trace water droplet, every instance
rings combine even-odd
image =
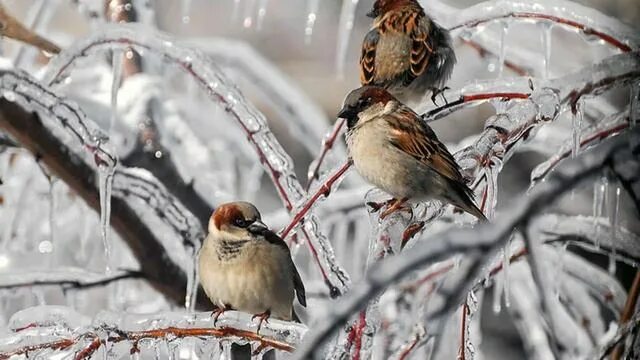
[[[53,244],[52,242],[48,240],[43,240],[45,241],[40,242],[38,246],[38,249],[40,253],[48,254],[53,252]]]

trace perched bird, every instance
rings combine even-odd
[[[206,294],[218,308],[214,313],[216,318],[223,312],[230,309],[251,313],[260,318],[260,324],[270,316],[283,320],[299,320],[293,309],[294,291],[300,304],[306,306],[305,290],[300,276],[291,258],[290,250],[284,241],[262,223],[260,214],[254,205],[247,202],[234,202],[221,205],[211,216],[208,227],[209,233],[199,253],[199,270],[200,280]]]
[[[420,101],[428,91],[432,92],[432,102],[442,90],[446,81],[450,78],[456,59],[448,31],[437,24],[426,14],[417,0],[376,0],[368,16],[374,18],[373,26],[364,38],[360,61],[360,79],[362,85],[374,85],[383,87],[404,103],[412,103]]]
[[[364,86],[349,93],[338,116],[347,120],[348,131],[346,136],[349,154],[357,171],[369,182],[395,197],[395,202],[380,216],[383,218],[400,207],[410,198],[420,201],[428,199],[435,199],[454,205],[484,221],[485,217],[472,200],[474,193],[466,186],[459,167],[451,154],[429,126],[412,110],[400,102],[384,88],[372,86]]]

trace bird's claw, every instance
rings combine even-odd
[[[253,321],[257,318],[259,318],[259,321],[257,331],[256,333],[260,334],[259,333],[263,322],[267,322],[268,324],[268,320],[271,315],[271,314],[270,310],[266,310],[265,312],[253,315],[251,320]]]
[[[444,93],[445,91],[451,89],[447,86],[446,86],[442,88],[434,88],[432,89],[432,93],[431,100],[436,107],[438,106],[436,99],[438,95],[442,95],[442,97],[444,100],[446,105],[449,103],[444,95]]]
[[[217,322],[219,317],[225,312],[231,309],[229,308],[231,307],[225,306],[223,307],[217,307],[212,311],[211,316],[212,317],[214,318],[214,327],[217,326]]]
[[[404,205],[408,199],[409,198],[404,198],[399,200],[395,198],[388,202],[388,207],[382,212],[380,216],[380,220],[382,220],[391,214],[398,210],[406,210],[410,212],[412,212],[411,207],[405,207]]]

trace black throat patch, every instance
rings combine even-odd
[[[229,260],[234,258],[238,256],[242,250],[242,249],[250,240],[223,240],[218,243],[217,249],[217,255],[219,260]]]

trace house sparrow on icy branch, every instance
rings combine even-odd
[[[418,103],[428,91],[432,91],[432,100],[435,104],[435,98],[451,75],[456,59],[448,31],[437,24],[426,14],[417,0],[376,0],[368,16],[374,18],[373,26],[364,38],[360,61],[360,79],[362,85],[374,85],[383,87],[404,103]]]
[[[386,90],[380,87],[364,86],[351,92],[346,98],[338,117],[346,119],[348,130],[346,135],[349,154],[357,171],[367,181],[395,197],[390,206],[379,217],[383,218],[399,208],[410,198],[419,201],[434,199],[451,204],[475,216],[481,220],[487,220],[479,208],[473,203],[473,193],[466,185],[457,162],[429,126],[412,110],[403,104]]]
[[[254,314],[260,318],[260,324],[271,316],[283,320],[299,320],[293,309],[294,291],[300,304],[306,306],[305,290],[300,276],[291,258],[290,250],[283,240],[270,230],[261,221],[261,216],[256,207],[247,202],[234,202],[221,205],[211,216],[208,227],[209,233],[199,253],[199,268],[200,280],[206,294],[218,308],[213,314],[216,318],[226,310],[236,310]]]

